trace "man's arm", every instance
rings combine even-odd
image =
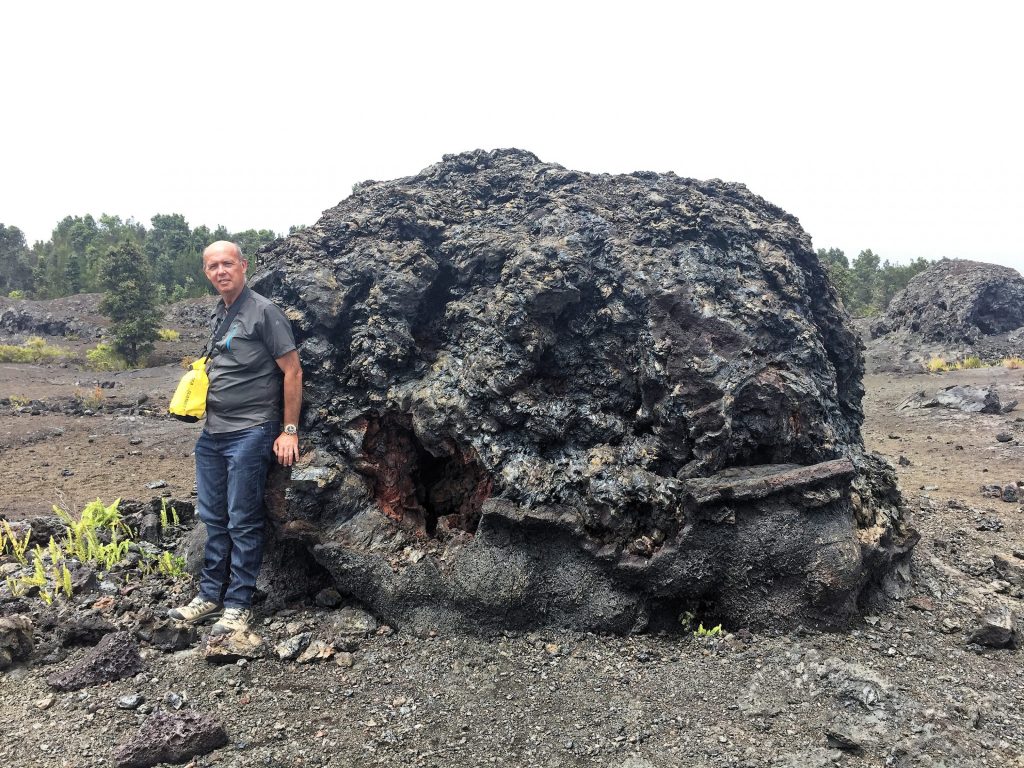
[[[301,409],[302,395],[302,370],[297,350],[292,350],[276,359],[277,364],[284,374],[283,389],[284,411],[284,424],[298,424]],[[282,432],[274,442],[274,451],[280,464],[290,466],[298,459],[298,435],[287,435]]]

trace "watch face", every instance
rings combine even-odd
[[[284,428],[284,433],[292,435],[297,433],[297,427],[294,425],[286,425]]]

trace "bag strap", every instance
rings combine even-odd
[[[203,357],[211,357],[216,344],[229,328],[242,306],[249,297],[250,290],[246,284],[242,292],[229,308],[225,316],[213,333],[208,343],[204,349]]]

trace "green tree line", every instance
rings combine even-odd
[[[49,240],[28,245],[19,227],[0,224],[0,294],[46,299],[86,292],[100,292],[106,287],[104,279],[105,259],[116,249],[126,244],[133,245],[144,258],[146,270],[152,277],[157,304],[208,294],[211,290],[202,270],[201,254],[206,245],[217,240],[231,240],[239,244],[251,263],[259,248],[279,237],[275,232],[265,229],[230,232],[222,225],[212,230],[204,224],[192,229],[182,214],[159,214],[152,217],[148,228],[137,221],[104,214],[97,219],[88,214],[84,216],[67,216],[56,225]]]
[[[920,257],[906,264],[894,264],[887,260],[882,262],[879,256],[869,249],[861,251],[851,263],[841,249],[830,248],[817,250],[818,257],[841,296],[846,308],[851,315],[861,317],[878,314],[884,311],[894,296],[907,285],[910,279],[930,266],[932,262]]]

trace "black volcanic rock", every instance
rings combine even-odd
[[[162,763],[181,764],[196,756],[203,755],[227,745],[229,740],[226,730],[218,720],[207,714],[193,711],[174,713],[158,711],[145,721],[137,734],[126,743],[116,748],[112,755],[114,763],[118,768],[146,768]]]
[[[88,652],[78,665],[62,672],[52,674],[47,679],[47,684],[60,691],[72,691],[87,687],[130,677],[140,672],[144,667],[137,645],[130,633],[121,631],[106,634],[95,647]]]
[[[45,301],[22,299],[12,299],[0,296],[0,335],[13,334],[63,336],[73,335],[83,338],[99,338],[108,322],[99,312],[100,294],[77,294]]]
[[[836,622],[847,618],[915,541],[902,518],[893,471],[864,452],[861,440],[862,349],[797,220],[735,183],[693,181],[668,174],[594,175],[571,171],[516,149],[452,155],[412,178],[363,184],[315,225],[265,249],[253,286],[286,307],[296,329],[306,384],[302,424],[304,461],[268,503],[277,537],[302,542],[343,592],[355,596],[391,624],[419,629],[445,624],[477,629],[549,625],[629,632],[689,610],[738,626],[798,621]]]
[[[1024,278],[1014,269],[997,265],[965,260],[942,260],[912,278],[905,289],[894,297],[883,316],[871,326],[871,337],[876,338],[901,330],[917,335],[925,342],[974,343],[984,336],[992,336],[1012,331],[1024,325]]]

